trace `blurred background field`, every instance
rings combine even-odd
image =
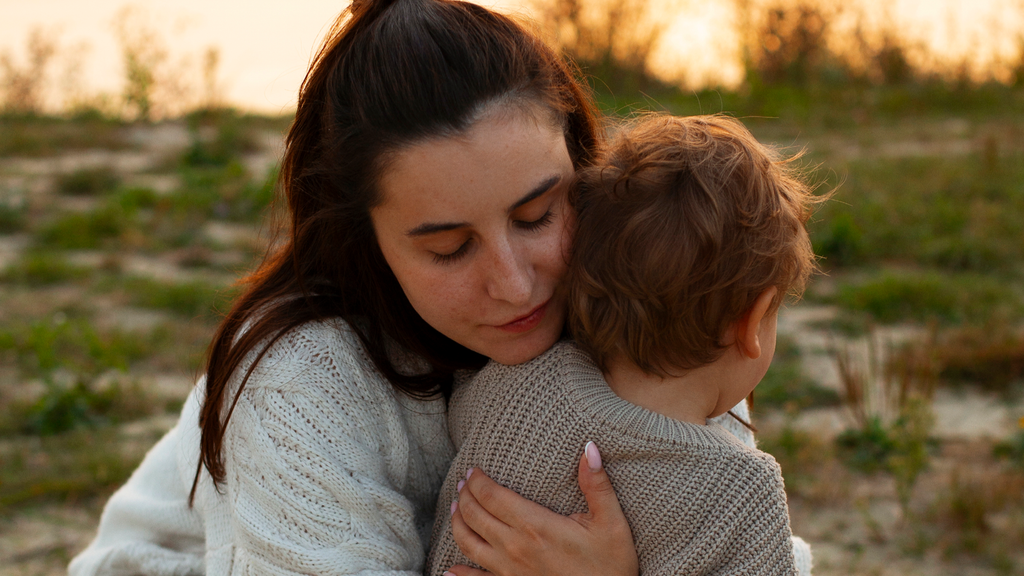
[[[813,280],[804,299],[782,310],[776,362],[756,393],[754,410],[761,446],[781,461],[789,495],[794,532],[813,543],[817,574],[1024,574],[1024,3],[994,0],[972,4],[982,25],[965,21],[960,3],[931,3],[930,31],[905,3],[831,2],[824,0],[737,0],[717,4],[721,14],[682,0],[539,0],[528,8],[542,33],[569,52],[588,76],[604,111],[621,118],[646,109],[685,114],[724,112],[741,118],[759,138],[796,154],[819,192],[835,194],[814,216],[809,229],[824,272]],[[103,502],[170,425],[201,368],[206,345],[238,278],[258,262],[275,233],[275,171],[290,118],[230,99],[220,45],[208,46],[185,59],[144,6],[117,11],[106,34],[114,39],[122,72],[116,92],[89,89],[66,64],[75,45],[47,26],[30,30],[20,45],[0,46],[0,575],[58,574],[93,535]],[[700,26],[679,27],[675,14],[691,14]]]

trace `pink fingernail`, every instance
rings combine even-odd
[[[589,469],[595,473],[601,470],[602,465],[602,461],[600,453],[596,445],[592,441],[588,441],[585,447],[585,454]]]
[[[442,576],[455,576],[457,575],[452,572],[448,571],[445,571]]]
[[[450,515],[454,516],[454,514],[457,509],[458,505],[456,501],[453,501],[450,508]]]
[[[457,485],[457,491],[460,493],[465,484],[465,480],[460,480]]]
[[[474,470],[473,468],[469,468],[466,473],[466,479],[468,480],[471,476],[473,474]]]

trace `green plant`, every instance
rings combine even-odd
[[[1024,471],[1024,418],[1021,418],[1019,422],[1020,429],[1011,437],[996,444],[993,449],[993,453],[995,457],[1009,461],[1013,465]]]
[[[230,109],[208,109],[195,112],[188,116],[190,133],[192,142],[183,155],[182,161],[185,166],[194,167],[214,166],[223,167],[238,159],[244,154],[258,150],[259,146],[252,131],[246,127],[238,113]],[[204,137],[203,128],[214,131],[213,137]]]
[[[856,425],[837,436],[835,442],[840,458],[851,468],[864,472],[884,471],[894,478],[904,519],[910,518],[910,499],[918,477],[929,465],[932,441],[929,436],[934,423],[931,402],[940,369],[935,352],[936,330],[934,326],[926,339],[898,347],[882,341],[874,330],[868,335],[866,355],[858,357],[848,348],[836,348],[835,353],[836,364],[845,393],[844,401]]]
[[[123,287],[129,294],[132,301],[135,305],[151,308],[165,310],[184,317],[213,317],[233,296],[233,290],[221,288],[205,282],[197,281],[182,283],[166,283],[146,278],[129,278],[123,282]]]
[[[91,212],[67,214],[40,228],[35,235],[36,246],[43,248],[80,249],[92,249],[101,247],[105,243],[122,235],[134,222],[134,216],[117,205],[109,204]]]
[[[863,234],[857,224],[849,213],[838,213],[823,231],[815,236],[813,246],[815,254],[823,258],[825,266],[848,266],[861,262],[865,255]]]
[[[839,396],[835,391],[821,386],[802,373],[799,349],[790,337],[780,336],[777,340],[775,354],[768,371],[755,390],[754,395],[754,409],[767,408],[785,408],[790,411],[798,411],[806,408],[839,405],[841,401]]]
[[[113,190],[120,184],[121,180],[119,175],[109,167],[101,167],[99,168],[81,169],[62,176],[57,181],[58,190],[66,194],[80,196],[93,196]]]
[[[87,380],[111,369],[124,371],[132,364],[151,353],[149,338],[116,330],[98,331],[84,318],[69,319],[61,312],[53,318],[4,326],[0,331],[0,353],[11,352],[24,374],[44,377],[59,369],[65,369]]]
[[[44,286],[79,280],[89,276],[90,269],[70,264],[63,256],[49,252],[30,252],[22,255],[20,259],[7,267],[0,276],[3,281],[25,284],[31,286]]]
[[[58,50],[57,45],[52,32],[47,32],[38,26],[30,31],[27,42],[28,62],[22,69],[16,65],[8,52],[0,53],[0,86],[3,90],[2,111],[9,114],[36,115],[43,113],[44,93],[48,67]]]
[[[21,420],[16,430],[23,434],[48,436],[86,427],[95,427],[129,421],[151,414],[156,406],[142,391],[137,384],[126,385],[116,381],[99,390],[79,379],[70,385],[61,385],[48,378],[45,382],[48,391],[34,402],[14,412],[18,412]]]
[[[60,435],[38,438],[32,437],[7,441],[2,455],[4,464],[0,469],[0,508],[11,511],[15,506],[42,500],[64,499],[105,494],[125,481],[141,460],[151,443],[146,441],[140,446],[133,446],[124,442],[115,428],[78,430]]]
[[[929,449],[931,443],[929,436],[935,421],[928,401],[918,395],[906,400],[897,419],[890,428],[890,435],[892,442],[892,450],[885,462],[887,470],[895,480],[898,498],[905,517],[909,515],[911,494],[919,476],[929,465],[930,460]]]
[[[910,320],[924,321],[937,319],[949,323],[970,321],[981,322],[994,317],[1017,318],[1023,313],[1021,299],[1014,286],[993,277],[976,274],[941,274],[937,272],[884,273],[861,283],[841,285],[835,301],[845,309],[867,313],[882,324]]]
[[[157,204],[158,198],[156,193],[152,189],[141,187],[129,187],[118,191],[111,200],[127,213],[134,213],[138,210],[152,208]]]
[[[937,545],[947,557],[964,554],[975,556],[986,556],[1000,563],[1013,562],[1005,553],[1019,548],[1017,544],[1024,535],[1024,523],[1016,522],[997,524],[993,520],[1001,513],[1006,514],[1011,518],[1020,518],[1023,512],[1024,474],[994,470],[979,470],[958,466],[950,472],[948,486],[939,492],[928,518],[940,530]]]
[[[9,234],[21,231],[25,227],[26,221],[26,210],[24,206],[0,201],[0,234]]]
[[[968,383],[984,389],[998,392],[1007,397],[1020,393],[1019,383],[1024,377],[1024,336],[1011,327],[1000,322],[980,327],[966,327],[948,331],[937,344],[937,353],[942,360],[942,376],[948,380],[959,383]]]
[[[877,416],[872,416],[861,426],[845,430],[837,436],[835,441],[838,456],[846,465],[855,470],[866,473],[871,473],[887,470],[888,462],[895,448],[895,442],[890,436],[890,432]]]

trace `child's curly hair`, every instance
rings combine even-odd
[[[614,353],[622,353],[646,372],[664,375],[714,362],[724,350],[722,339],[729,326],[741,318],[764,290],[774,286],[780,290],[771,310],[775,311],[787,294],[799,297],[816,263],[805,227],[813,205],[820,200],[798,176],[792,162],[756,140],[739,121],[722,115],[686,117],[652,115],[621,131],[592,166],[579,171],[575,188],[578,222],[568,278],[570,333],[603,370]]]

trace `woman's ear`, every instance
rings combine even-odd
[[[759,335],[762,321],[770,309],[778,291],[777,287],[772,286],[763,291],[757,298],[749,310],[736,324],[736,342],[742,354],[749,359],[754,360],[760,357],[762,352]]]

